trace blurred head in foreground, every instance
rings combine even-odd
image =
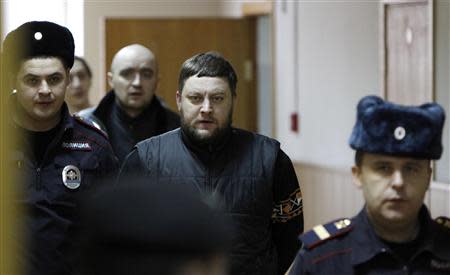
[[[86,202],[84,206],[83,219],[84,232],[81,243],[82,268],[81,274],[110,275],[120,274],[135,275],[163,274],[172,275],[226,275],[226,256],[229,239],[229,230],[223,216],[209,206],[188,186],[175,184],[167,185],[152,185],[147,183],[139,185],[121,185],[117,187],[103,190]]]

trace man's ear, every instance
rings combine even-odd
[[[362,187],[361,176],[361,168],[355,165],[351,167],[352,175],[352,179],[353,183],[357,188],[361,188]]]
[[[112,88],[114,88],[112,80],[113,78],[113,74],[112,72],[108,72],[107,75],[108,85],[109,83],[110,88],[114,89]]]
[[[180,92],[177,90],[176,95],[176,104],[177,102],[178,111],[180,111],[181,107],[181,97],[182,97]]]

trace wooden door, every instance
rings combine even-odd
[[[384,0],[381,5],[381,51],[382,49],[381,57],[382,81],[381,86],[384,97],[391,101],[403,104],[412,104],[416,105],[433,100],[433,27],[432,10],[433,2],[430,0]]]
[[[238,76],[237,95],[234,112],[233,121],[234,126],[252,131],[256,131],[257,124],[256,119],[257,115],[256,80],[253,73],[255,66],[255,20],[250,18],[239,19],[121,19],[106,19],[106,68],[109,69],[114,54],[121,48],[129,44],[138,43],[150,48],[155,54],[159,62],[161,79],[157,94],[163,98],[174,111],[176,108],[175,94],[177,90],[178,76],[181,65],[188,58],[198,53],[213,50],[222,53],[232,64]]]

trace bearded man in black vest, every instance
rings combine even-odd
[[[289,158],[280,148],[279,142],[270,138],[232,127],[232,116],[236,95],[237,76],[231,64],[218,53],[209,52],[195,55],[183,63],[179,78],[179,89],[176,94],[177,103],[181,118],[181,128],[146,140],[137,144],[122,166],[121,178],[135,177],[146,178],[158,184],[182,183],[192,185],[206,198],[218,204],[230,219],[234,227],[230,260],[230,274],[284,274],[292,261],[299,244],[295,242],[297,234],[303,231],[302,197],[299,185],[292,163]],[[180,235],[184,231],[180,228]]]

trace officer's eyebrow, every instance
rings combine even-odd
[[[21,77],[20,79],[26,80],[29,79],[40,78],[44,77],[42,75],[35,74],[31,73],[28,73],[22,76]],[[44,76],[45,77],[46,77],[48,76]]]
[[[376,160],[371,162],[373,163],[371,164],[376,165],[387,165],[392,163],[391,161],[383,160]]]
[[[61,76],[64,74],[60,72],[56,72],[54,73],[49,75],[49,77],[56,76]]]
[[[23,78],[32,77],[40,77],[40,75],[29,73],[25,74],[21,77]]]
[[[52,73],[48,75],[43,74],[39,74],[31,73],[29,72],[23,75],[23,78],[28,77],[48,77],[52,76],[63,75],[63,73],[58,71],[53,73]]]

